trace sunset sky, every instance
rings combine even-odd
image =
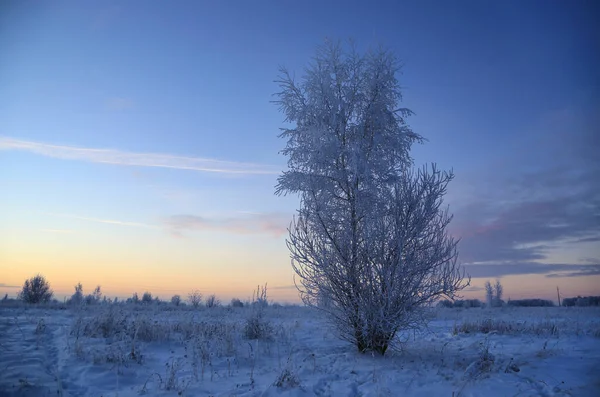
[[[429,141],[412,149],[416,166],[431,162],[456,173],[446,200],[455,216],[450,231],[460,238],[460,259],[474,279],[466,296],[483,298],[483,282],[500,278],[507,298],[534,297],[555,298],[558,285],[563,296],[600,294],[600,33],[595,21],[600,11],[597,1],[359,1],[264,1],[101,1],[3,1],[0,5],[0,293],[14,296],[25,279],[37,273],[45,274],[59,298],[72,294],[75,283],[82,282],[86,294],[99,284],[106,295],[124,297],[148,291],[165,299],[197,289],[225,300],[250,297],[257,284],[268,283],[271,300],[298,302],[285,239],[286,229],[300,200],[273,195],[277,175],[286,168],[286,159],[279,152],[286,142],[277,137],[284,118],[273,102],[279,65],[286,66],[299,77],[323,39],[354,39],[360,49],[383,44],[403,60],[404,105],[415,112],[408,123]]]

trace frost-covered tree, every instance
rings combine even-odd
[[[496,282],[494,286],[494,296],[495,306],[499,307],[503,305],[502,297],[503,295],[503,287],[498,279]]]
[[[488,307],[501,307],[503,304],[502,298],[503,294],[503,287],[498,279],[493,286],[488,280],[485,284],[486,298],[486,302]]]
[[[489,280],[485,282],[486,300],[487,307],[492,307],[494,304],[494,290]]]
[[[25,281],[22,288],[18,295],[19,299],[27,303],[47,303],[52,299],[53,295],[53,291],[51,290],[49,282],[41,275],[39,274]]]
[[[361,56],[353,47],[347,52],[340,44],[328,43],[320,48],[302,80],[297,83],[286,69],[281,69],[277,102],[291,128],[283,128],[280,136],[288,141],[282,153],[288,157],[288,168],[278,179],[276,194],[297,193],[301,200],[297,216],[290,227],[287,244],[291,253],[292,265],[299,280],[297,286],[305,304],[318,307],[329,313],[343,338],[355,344],[360,351],[374,350],[384,354],[399,330],[420,326],[424,318],[420,309],[443,296],[451,298],[466,285],[457,263],[457,242],[445,232],[451,217],[440,206],[452,174],[438,171],[434,166],[413,171],[409,151],[413,143],[423,141],[422,137],[411,130],[405,121],[412,111],[399,107],[401,92],[397,77],[399,66],[396,56],[385,50],[372,50]],[[325,296],[329,305],[321,304]]]

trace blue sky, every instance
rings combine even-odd
[[[229,296],[248,296],[257,283],[269,282],[276,297],[293,301],[292,276],[285,244],[285,229],[299,200],[272,195],[276,177],[285,167],[285,159],[277,153],[285,143],[276,137],[284,119],[272,101],[278,67],[284,65],[299,76],[323,39],[354,39],[360,49],[383,44],[403,60],[404,105],[416,113],[408,123],[430,141],[413,149],[416,164],[435,161],[443,168],[453,168],[456,176],[446,200],[455,214],[452,231],[461,238],[461,260],[470,266],[476,288],[487,278],[503,277],[506,290],[514,296],[550,294],[550,286],[560,285],[568,293],[600,293],[600,187],[594,176],[600,169],[597,153],[600,121],[600,33],[593,20],[599,8],[594,1],[412,2],[229,2],[205,1],[55,2],[41,3],[8,1],[0,6],[0,217],[0,285],[20,285],[24,278],[41,270],[65,294],[78,280],[124,296],[147,289],[166,296],[194,288]]]

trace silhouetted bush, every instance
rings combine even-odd
[[[132,295],[132,297],[127,299],[126,302],[126,303],[130,303],[137,304],[141,301],[140,300],[136,291]]]
[[[142,297],[142,303],[147,304],[151,304],[153,300],[151,292],[145,291]]]
[[[235,298],[233,298],[230,303],[231,307],[244,307],[244,306],[243,302],[239,299]]]
[[[550,300],[538,299],[521,299],[519,300],[509,300],[507,304],[508,306],[517,307],[553,307],[554,303]]]
[[[81,283],[79,283],[74,287],[75,289],[75,293],[67,300],[67,304],[76,305],[80,305],[83,303],[84,299],[83,292],[83,288]]]
[[[181,303],[181,299],[180,295],[174,295],[171,299],[171,303],[176,306],[179,306]]]
[[[39,274],[25,281],[23,287],[18,296],[19,299],[26,303],[30,303],[34,304],[39,303],[46,303],[50,301],[53,296],[53,292],[50,287],[49,282],[41,275]]]
[[[100,303],[102,299],[102,297],[101,288],[99,284],[95,289],[93,293],[86,296],[85,297],[85,303],[89,305],[94,304]],[[80,286],[80,285],[81,284],[77,285]]]

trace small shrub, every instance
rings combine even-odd
[[[490,372],[494,364],[495,358],[493,354],[489,351],[490,345],[487,339],[480,343],[479,350],[479,356],[477,360],[469,365],[465,371],[465,376],[469,379],[473,379],[478,377],[484,373]]]
[[[92,317],[87,319],[80,318],[75,321],[71,333],[73,335],[79,336],[80,334],[84,336],[96,338],[100,337],[107,338],[126,332],[129,330],[127,319],[125,312],[112,306],[111,306],[106,310],[104,310]]]
[[[36,304],[39,303],[46,303],[50,301],[53,296],[53,292],[50,287],[49,282],[41,275],[39,274],[25,281],[23,287],[18,296],[20,300],[24,301],[26,303]]]
[[[230,303],[231,307],[237,308],[241,308],[245,306],[244,305],[243,303],[240,299],[234,298],[233,298]]]
[[[101,288],[99,284],[95,289],[93,293],[86,296],[84,300],[87,305],[97,304],[101,302],[102,298]]]
[[[139,304],[140,300],[138,296],[137,292],[134,292],[131,298],[127,299],[127,303]]]
[[[179,295],[174,295],[171,299],[171,303],[175,306],[179,306],[181,303],[181,296]]]
[[[147,291],[143,293],[142,299],[142,303],[145,304],[151,304],[153,300],[152,294],[149,292]]]
[[[262,288],[258,286],[257,291],[253,293],[253,300],[251,304],[252,309],[250,315],[246,320],[244,327],[244,334],[247,339],[265,339],[267,340],[272,338],[274,331],[270,322],[264,318],[264,310],[268,305],[266,284]]]
[[[279,375],[275,381],[273,385],[279,388],[285,389],[289,389],[297,387],[301,385],[298,375],[290,368],[290,364],[288,360],[288,364]]]
[[[258,339],[269,340],[272,338],[274,331],[273,327],[269,321],[265,319],[262,313],[254,312],[251,316],[247,318],[244,327],[244,335],[247,339],[254,340]]]
[[[74,287],[75,289],[75,293],[68,299],[67,304],[76,305],[80,305],[83,303],[84,299],[83,292],[83,288],[81,283],[79,283]]]

